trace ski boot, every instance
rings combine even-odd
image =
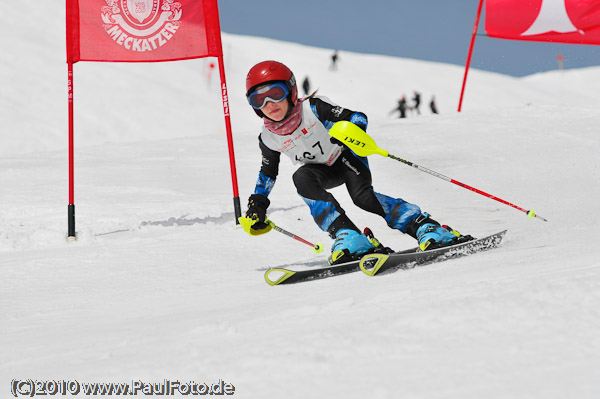
[[[374,247],[374,250],[371,252],[378,253],[382,253],[387,254],[395,252],[391,249],[391,248],[383,246],[378,239],[375,238],[374,235],[371,230],[367,227],[364,230],[364,234],[369,240]]]
[[[374,244],[364,235],[355,230],[347,228],[341,228],[335,234],[335,241],[332,247],[332,252],[328,259],[329,264],[332,265],[359,259],[361,255],[367,253],[375,248]]]
[[[436,221],[430,218],[429,213],[423,213],[410,223],[406,231],[406,233],[412,236],[418,240],[419,246],[418,251],[423,251],[430,250],[463,242],[469,241],[474,238],[469,235],[465,236],[460,234],[459,232],[446,225],[442,226]]]
[[[417,237],[419,244],[419,251],[425,251],[449,245],[456,243],[461,235],[458,231],[454,230],[447,226],[441,226],[430,223],[425,223],[417,231]]]

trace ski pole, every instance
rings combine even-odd
[[[275,222],[269,221],[269,223],[273,229],[285,235],[312,247],[315,253],[319,253],[323,251],[323,245],[320,243],[314,244],[278,226],[273,223]]]
[[[255,219],[248,217],[239,217],[238,220],[240,225],[244,230],[244,231],[252,236],[257,236],[262,235],[267,233],[273,229],[283,234],[296,240],[312,247],[315,253],[319,253],[323,251],[323,245],[320,243],[314,244],[276,225],[270,220],[266,219],[265,222],[266,226],[260,230],[256,230],[252,229]]]
[[[529,219],[535,217],[547,222],[548,220],[534,213],[534,209],[528,210],[522,208],[509,202],[453,179],[442,174],[393,155],[377,146],[375,142],[368,134],[355,124],[347,121],[341,121],[334,124],[329,131],[330,135],[347,146],[358,155],[364,157],[369,155],[376,154],[396,160],[421,171],[462,187],[474,192],[512,207],[526,213]]]

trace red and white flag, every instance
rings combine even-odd
[[[66,0],[67,22],[67,61],[74,63],[78,61],[150,62],[180,60],[212,56],[218,56],[221,52],[220,30],[218,15],[217,0]]]
[[[505,39],[535,41],[543,41],[582,44],[600,44],[600,0],[486,0],[485,19],[485,29],[488,36]]]

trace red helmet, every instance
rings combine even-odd
[[[296,105],[298,98],[298,91],[295,78],[291,70],[286,66],[279,62],[270,60],[258,63],[250,69],[246,78],[246,94],[247,98],[252,91],[258,86],[267,83],[280,81],[285,84],[289,91],[288,100],[290,104],[290,108]],[[261,117],[265,117],[261,110],[254,110]]]

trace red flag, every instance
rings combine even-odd
[[[582,44],[600,44],[600,5],[598,0],[486,0],[486,8],[485,29],[488,36],[505,39],[535,41],[543,41]]]
[[[78,61],[151,62],[179,60],[221,55],[221,47],[217,0],[66,0],[67,22],[67,61],[74,63]]]

